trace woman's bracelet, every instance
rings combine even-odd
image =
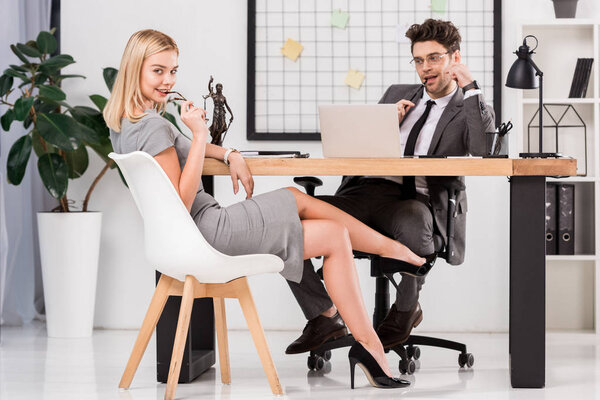
[[[229,162],[228,159],[229,155],[233,152],[235,152],[239,153],[240,152],[236,149],[232,148],[228,148],[225,153],[224,156],[223,160],[226,165],[229,166]]]

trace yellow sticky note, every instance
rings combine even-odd
[[[431,8],[432,12],[441,13],[441,14],[445,13],[446,9],[446,0],[431,0]]]
[[[344,82],[349,86],[355,89],[360,89],[361,86],[365,78],[365,74],[359,71],[353,69],[349,69]]]
[[[333,11],[330,21],[332,26],[342,29],[345,29],[348,21],[349,19],[349,13],[342,11],[339,9]]]
[[[296,61],[303,49],[304,46],[290,38],[288,38],[284,45],[281,49],[281,53],[286,57],[293,61]]]

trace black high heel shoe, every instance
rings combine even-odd
[[[417,277],[421,277],[426,276],[433,267],[437,258],[437,253],[432,253],[432,254],[425,256],[426,262],[419,266],[414,265],[407,262],[396,259],[384,257],[380,257],[381,261],[383,261],[382,266],[382,273],[402,273]]]
[[[354,370],[357,363],[363,370],[371,385],[377,388],[399,388],[409,386],[410,382],[405,380],[388,377],[374,358],[359,342],[356,342],[350,349],[348,355],[350,363],[351,389],[354,389]]]

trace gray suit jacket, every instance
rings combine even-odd
[[[431,144],[428,150],[428,155],[463,156],[471,155],[480,156],[487,154],[490,149],[486,142],[486,132],[494,132],[494,111],[485,101],[482,95],[476,95],[464,100],[462,90],[458,89],[442,113],[435,129]],[[461,264],[464,260],[467,203],[466,192],[461,192],[458,196],[454,238],[447,238],[447,229],[448,197],[446,187],[441,185],[458,179],[464,183],[464,177],[436,177],[426,176],[429,191],[430,201],[433,211],[435,224],[445,243],[449,240],[453,241],[453,254],[448,255],[447,260],[449,264],[456,265]],[[395,103],[402,99],[412,100],[417,105],[422,99],[422,85],[392,85],[385,92],[379,103]],[[357,184],[358,178],[348,176],[344,178],[337,192]]]

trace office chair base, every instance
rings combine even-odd
[[[417,345],[441,348],[458,351],[460,353],[458,357],[458,364],[461,368],[465,367],[470,368],[474,365],[474,358],[473,354],[467,352],[467,348],[465,344],[438,338],[418,335],[410,335],[405,343],[386,349],[386,352],[393,351],[400,356],[399,365],[399,370],[401,374],[406,374],[411,375],[419,368],[420,362],[421,348]],[[331,350],[346,347],[350,347],[355,341],[351,334],[338,339],[331,340],[321,346],[317,349],[311,351],[307,359],[307,366],[310,371],[320,371],[325,369],[332,355]]]
[[[395,352],[400,356],[399,369],[402,374],[413,374],[419,364],[414,362],[420,358],[420,349],[417,345],[441,348],[458,351],[460,353],[458,357],[458,363],[461,368],[465,367],[470,368],[474,365],[474,357],[472,353],[468,353],[466,345],[461,343],[438,338],[416,335],[410,335],[408,339],[404,344],[393,347],[389,349]]]

